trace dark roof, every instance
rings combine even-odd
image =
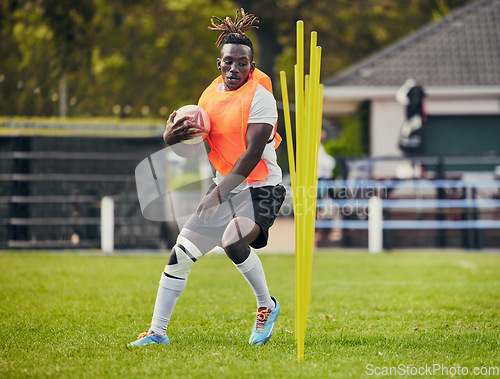
[[[471,86],[500,85],[500,0],[479,0],[465,6],[449,14],[439,21],[428,25],[398,42],[325,81],[325,85],[340,86],[400,86],[410,77],[416,80],[419,84],[435,86]]]

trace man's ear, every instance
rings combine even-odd
[[[250,65],[250,72],[248,73],[252,74],[255,69],[256,65],[255,61],[252,61]]]
[[[218,70],[221,70],[221,59],[219,58],[217,58],[217,66]]]

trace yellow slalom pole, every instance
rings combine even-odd
[[[304,137],[304,32],[304,25],[303,21],[297,21],[296,26],[297,61],[295,67],[295,105],[296,127],[297,154],[296,167],[296,179],[297,191],[293,201],[296,203],[295,224],[296,247],[295,258],[295,333],[297,344],[297,358],[299,362],[304,360],[304,336],[302,332],[303,316],[301,310],[303,301],[301,288],[303,287],[303,281],[302,260],[303,250],[301,232],[303,229],[303,220],[302,213],[304,202],[303,189],[304,163],[304,159],[302,146]]]
[[[324,85],[319,84],[320,80],[321,56],[322,50],[320,46],[316,46],[317,53],[317,57],[315,71],[315,80],[318,84],[315,101],[317,105],[314,116],[316,120],[317,125],[315,129],[316,134],[314,138],[315,144],[315,149],[316,153],[314,155],[315,158],[314,167],[317,167],[318,163],[318,156],[319,146],[321,138],[322,121],[323,105],[323,95]],[[314,182],[317,183],[317,171],[316,169]],[[317,193],[315,195],[317,198]]]
[[[315,156],[314,167],[318,167],[318,156],[319,146],[321,142],[322,117],[323,111],[323,97],[324,85],[320,84],[321,51],[321,47],[317,46],[317,56],[316,69],[315,74],[317,75],[316,80],[318,84],[317,94],[316,101],[317,107],[315,111],[316,124],[314,141],[315,151],[314,158]],[[317,183],[318,178],[317,169],[315,172],[314,183]],[[315,196],[314,203],[317,199],[317,191],[314,195]]]
[[[303,141],[305,137],[305,131],[306,133],[304,122],[305,113],[304,92],[304,22],[300,20],[296,22],[297,28],[297,57],[295,69],[295,105],[296,127],[296,141]],[[305,164],[303,155],[303,151],[298,149],[300,143],[297,143],[297,161],[296,159],[297,180],[299,180],[302,186],[305,173]],[[299,201],[302,201],[303,197],[299,195]]]
[[[296,191],[295,163],[294,151],[293,138],[291,126],[291,122],[289,104],[287,84],[286,73],[285,71],[281,71],[280,76],[282,95],[283,110],[285,127],[287,142],[288,159],[292,190],[292,199]],[[295,202],[293,205],[295,209]]]
[[[300,332],[305,342],[305,334],[307,322],[308,309],[307,298],[307,265],[309,245],[308,241],[309,237],[309,220],[310,202],[309,195],[310,187],[309,178],[311,170],[311,166],[309,150],[310,140],[310,122],[309,111],[311,100],[311,93],[310,89],[311,79],[310,75],[306,73],[304,86],[305,92],[305,121],[304,125],[305,131],[305,135],[302,141],[301,148],[303,152],[303,159],[305,171],[301,185],[303,192],[303,203],[301,218],[302,216],[301,233],[301,249],[300,270],[302,274],[302,281],[300,285],[301,301],[300,305],[301,319],[302,320]]]
[[[302,125],[302,118],[304,114],[304,25],[303,21],[299,20],[296,24],[297,28],[296,32],[297,44],[297,53],[295,82],[296,88],[296,100],[295,98],[296,106],[296,128],[299,129],[297,125]]]
[[[321,117],[318,113],[322,107],[322,94],[320,97],[320,77],[321,47],[316,46],[316,36],[311,35],[311,54],[313,57],[311,60],[311,81],[310,85],[312,102],[309,110],[308,116],[310,120],[310,130],[311,138],[309,142],[310,151],[309,149],[310,165],[313,169],[308,178],[308,185],[309,191],[308,195],[310,210],[308,214],[308,225],[307,257],[304,269],[306,273],[305,288],[305,301],[307,305],[307,315],[309,311],[311,295],[312,269],[312,262],[313,258],[317,194],[317,172],[319,143],[321,131]]]
[[[314,173],[317,169],[316,168],[314,156],[316,156],[314,139],[316,134],[315,129],[316,118],[315,116],[317,88],[316,76],[317,48],[317,32],[311,32],[310,39],[310,73],[308,82],[306,86],[306,96],[307,132],[306,147],[307,171],[305,187],[307,192],[306,197],[305,230],[304,228],[305,240],[305,252],[303,260],[303,269],[304,275],[303,294],[304,304],[302,309],[304,319],[307,320],[307,316],[309,312],[310,300],[310,289],[311,273],[309,267],[312,267],[312,255],[314,247],[314,227],[316,211],[316,205],[313,201],[313,193],[316,189],[316,185],[314,182]],[[306,327],[306,320],[304,323],[304,334]]]
[[[285,123],[287,135],[294,204],[295,227],[296,235],[295,248],[295,333],[297,344],[297,358],[299,362],[304,361],[304,351],[305,333],[310,301],[311,283],[315,225],[317,190],[317,166],[322,106],[322,90],[319,83],[321,60],[321,49],[317,45],[317,32],[311,32],[310,75],[304,75],[304,26],[302,21],[297,21],[297,61],[294,68],[295,80],[296,151],[295,161],[293,155],[293,147],[286,80],[285,72],[280,73],[282,84]],[[295,162],[295,170],[292,168]]]
[[[301,124],[299,115],[301,111],[300,104],[300,94],[298,90],[299,83],[302,79],[299,76],[299,69],[297,63],[294,68],[295,86],[295,91],[296,141],[296,190],[293,199],[295,227],[295,337],[298,348],[299,362],[301,354],[303,360],[303,350],[301,351],[300,347],[302,342],[300,335],[301,313],[299,312],[301,276],[300,265],[300,240],[301,242],[300,236],[301,224],[300,209],[302,209],[301,177],[302,169],[302,152],[299,151],[300,145],[299,141],[303,138],[302,135]]]
[[[302,191],[302,204],[300,216],[300,252],[299,269],[301,274],[300,291],[300,302],[299,302],[301,317],[301,322],[299,332],[301,337],[305,342],[305,335],[307,320],[307,295],[306,291],[307,273],[306,269],[307,265],[308,245],[308,214],[310,205],[308,193],[309,190],[308,179],[311,170],[309,156],[310,133],[309,128],[310,80],[310,74],[304,74],[304,104],[305,106],[302,126],[303,132],[303,137],[300,146],[303,168],[303,173],[300,186]]]

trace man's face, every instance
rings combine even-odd
[[[255,68],[255,62],[252,61],[252,55],[251,48],[248,46],[240,44],[225,44],[221,50],[221,57],[217,61],[217,65],[221,72],[223,80],[226,90],[235,90],[242,86],[248,79],[250,74],[252,73]]]

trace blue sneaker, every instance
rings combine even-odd
[[[128,344],[127,347],[132,347],[145,345],[150,344],[161,344],[161,343],[166,345],[170,344],[169,338],[165,335],[160,335],[155,333],[151,333],[145,332],[139,335],[137,340],[133,342]]]
[[[275,303],[275,309],[271,311],[270,309],[266,308],[259,308],[257,312],[255,312],[256,318],[249,341],[249,344],[256,345],[264,345],[271,337],[273,333],[275,322],[280,312],[280,306],[278,302],[275,298],[271,296],[271,298]]]

